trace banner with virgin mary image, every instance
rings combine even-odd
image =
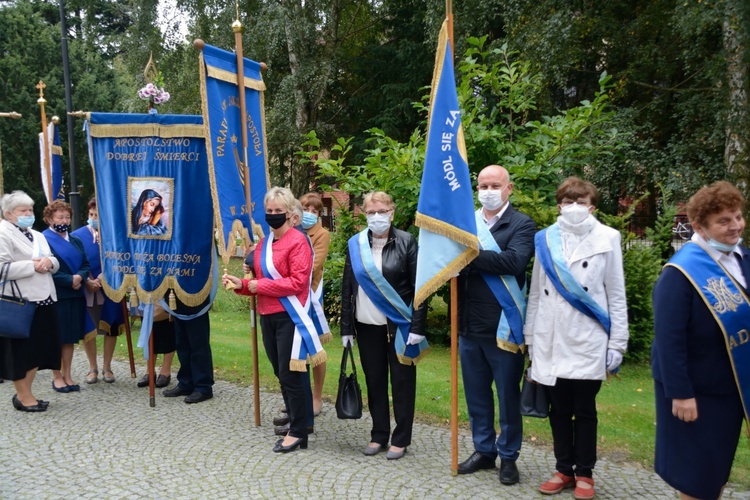
[[[93,169],[98,206],[104,291],[113,301],[120,301],[126,293],[134,289],[140,301],[149,304],[157,303],[171,289],[185,305],[195,306],[203,302],[209,294],[213,280],[212,267],[214,256],[213,211],[202,117],[195,115],[174,115],[89,113],[85,127],[88,133],[89,155]]]

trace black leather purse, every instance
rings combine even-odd
[[[351,343],[344,350],[342,358],[338,389],[337,397],[335,406],[338,419],[360,419],[362,416],[363,407],[361,391],[357,378],[356,368]],[[347,357],[351,358],[352,373],[347,376]]]
[[[0,281],[2,285],[0,292],[0,337],[4,337],[14,339],[27,339],[30,335],[31,326],[37,305],[23,298],[16,282],[7,278],[9,271],[10,263],[4,263],[0,269]],[[6,291],[7,287],[10,290],[8,295]]]
[[[547,386],[538,383],[530,379],[528,373],[530,366],[525,371],[521,390],[520,411],[523,416],[539,418],[547,418],[549,411],[549,400],[547,392]]]

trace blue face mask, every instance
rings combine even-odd
[[[98,219],[96,220],[88,218],[87,223],[90,226],[94,229],[98,229],[99,227],[99,223]]]
[[[33,215],[22,215],[17,217],[17,221],[16,223],[19,227],[24,228],[28,228],[32,227],[35,221],[35,216]]]
[[[741,237],[736,244],[732,245],[722,243],[718,241],[711,237],[709,237],[708,244],[711,247],[722,252],[730,253],[734,251],[737,246],[743,241]]]
[[[315,225],[318,221],[318,217],[314,214],[309,212],[304,212],[302,219],[302,226],[304,229],[308,229]]]

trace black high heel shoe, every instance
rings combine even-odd
[[[27,406],[23,405],[15,394],[12,399],[13,406],[18,410],[26,412],[42,412],[47,410],[47,406],[43,406],[39,404],[31,406]]]
[[[283,439],[274,446],[273,452],[283,453],[287,453],[293,451],[299,447],[301,449],[307,449],[308,445],[308,437],[302,437],[297,439],[293,443],[287,446],[282,445]]]

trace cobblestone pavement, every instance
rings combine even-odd
[[[463,477],[450,475],[450,430],[441,427],[415,424],[413,443],[404,459],[388,462],[383,453],[369,458],[360,452],[369,440],[369,415],[357,421],[337,420],[332,404],[327,403],[318,419],[308,449],[280,455],[271,451],[276,439],[271,422],[281,403],[280,393],[261,392],[262,427],[253,425],[252,389],[220,381],[216,382],[213,400],[188,406],[179,398],[164,398],[158,390],[154,409],[149,406],[147,389],[137,389],[126,364],[118,361],[113,366],[118,379],[114,384],[82,384],[87,370],[84,353],[78,348],[74,360],[75,373],[82,386],[80,393],[58,394],[51,389],[51,371],[40,372],[34,384],[35,396],[51,402],[48,412],[35,414],[16,411],[12,406],[13,385],[7,381],[0,385],[0,499],[114,498],[123,499],[225,498],[230,499],[259,498],[478,498],[533,499],[547,498],[535,490],[555,468],[549,448],[524,444],[518,463],[522,482],[511,487],[499,484],[497,472],[487,470]],[[600,460],[595,471],[597,499],[676,498],[675,494],[651,471]],[[470,435],[464,433],[459,436],[459,460],[465,459],[472,451]],[[750,499],[750,492],[738,492],[728,488],[724,498]],[[554,498],[573,499],[568,489]],[[138,377],[146,369],[138,367]]]

